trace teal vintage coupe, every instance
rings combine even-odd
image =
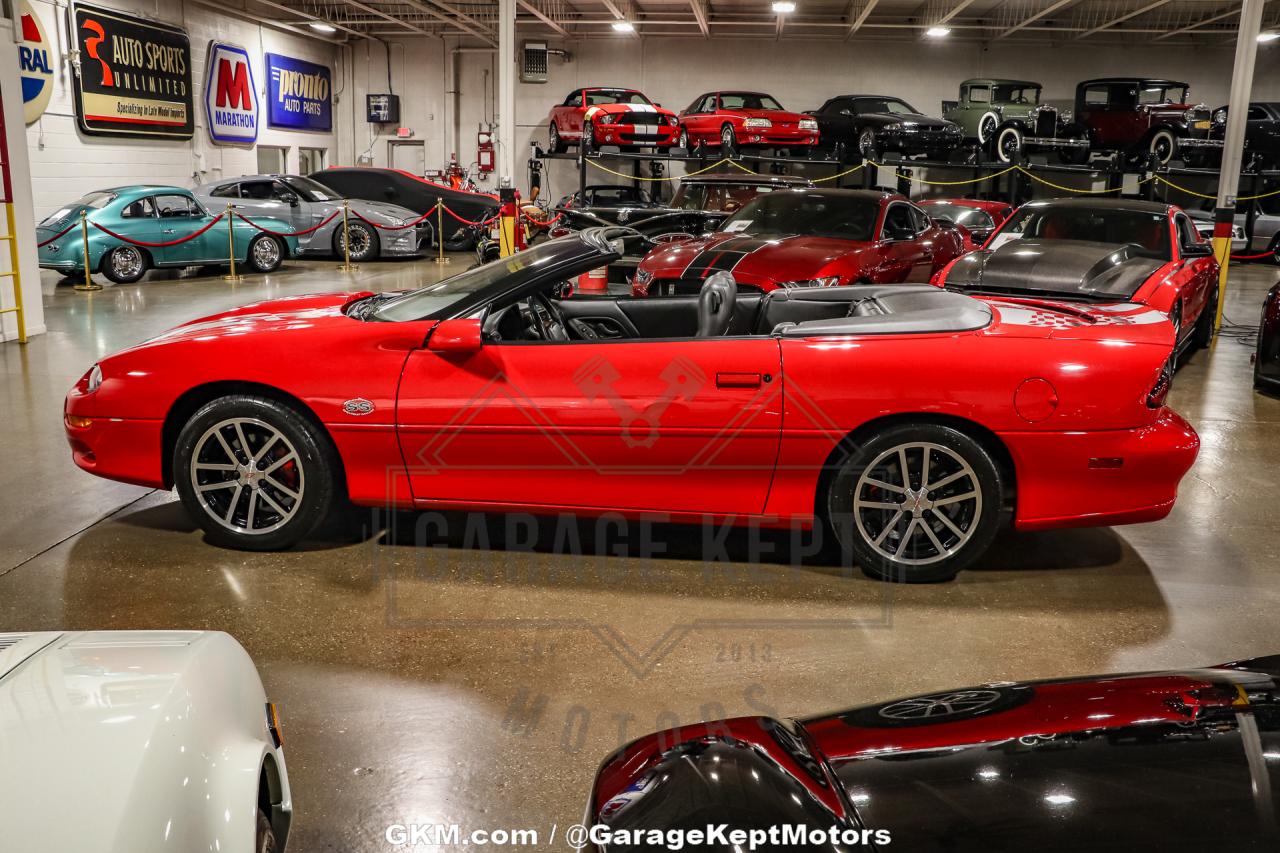
[[[252,222],[278,234],[269,234],[236,217],[230,226],[223,211],[208,212],[189,190],[174,187],[142,185],[94,191],[54,212],[37,226],[40,266],[72,276],[84,275],[85,250],[80,221],[81,211],[87,215],[88,266],[118,284],[137,282],[150,268],[229,264],[231,245],[227,228],[233,228],[236,263],[252,271],[267,273],[277,270],[285,258],[297,255],[297,238],[281,235],[294,229],[289,223],[269,217],[254,217]]]

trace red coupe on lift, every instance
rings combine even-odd
[[[96,475],[156,488],[175,488],[211,542],[254,551],[289,547],[308,537],[343,500],[366,506],[622,516],[687,522],[817,529],[870,575],[899,582],[945,580],[983,555],[1001,526],[1034,529],[1151,521],[1166,516],[1199,445],[1195,431],[1166,405],[1174,331],[1164,314],[1137,305],[1126,313],[972,297],[926,285],[810,288],[739,294],[728,273],[712,275],[697,296],[636,299],[625,296],[564,297],[569,281],[618,259],[637,235],[621,227],[579,232],[407,293],[333,293],[272,300],[205,317],[97,362],[65,399],[65,423],[75,464]]]
[[[664,151],[678,143],[679,123],[675,113],[652,102],[642,93],[634,89],[612,88],[583,88],[572,91],[562,103],[553,107],[547,121],[549,150],[554,153],[563,153],[570,145],[577,144],[590,151],[604,145],[614,145],[626,148],[652,147]]]
[[[1146,304],[1167,314],[1178,330],[1178,350],[1207,347],[1213,338],[1218,294],[1219,266],[1210,244],[1203,239],[1190,216],[1176,205],[1127,199],[1060,199],[1026,203],[993,233],[981,250],[965,255],[936,276],[933,283],[963,292],[1048,298],[1105,305]]]
[[[761,291],[787,288],[872,283],[924,282],[965,251],[965,235],[949,221],[932,219],[902,195],[878,190],[797,189],[772,192],[753,199],[707,237],[667,242],[652,250],[640,263],[632,280],[632,295],[698,293],[704,279],[716,271],[731,272],[739,287]]]
[[[959,198],[938,198],[918,201],[919,206],[934,219],[947,219],[965,229],[971,238],[971,244],[966,247],[971,250],[981,246],[990,236],[1014,211],[1015,207],[1007,202],[981,199]]]
[[[687,150],[699,145],[719,147],[723,156],[733,156],[746,147],[787,149],[793,154],[806,154],[819,143],[818,121],[811,116],[786,110],[770,95],[756,92],[726,91],[706,93],[699,96],[679,115],[681,147]]]

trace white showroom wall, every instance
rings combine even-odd
[[[330,66],[334,72],[334,89],[340,88],[336,47],[319,40],[298,36],[221,15],[205,6],[168,0],[112,0],[105,5],[187,29],[193,57],[192,81],[195,105],[195,134],[191,140],[173,141],[122,139],[86,135],[78,131],[72,97],[72,70],[66,58],[72,49],[67,23],[65,1],[29,0],[54,45],[57,58],[53,96],[43,116],[27,128],[36,217],[43,217],[58,206],[92,189],[136,183],[160,183],[187,187],[228,175],[257,172],[257,151],[252,147],[218,145],[209,139],[203,102],[205,74],[204,59],[210,39],[243,45],[251,56],[254,81],[260,100],[258,146],[287,147],[287,168],[297,170],[299,147],[326,149],[334,163],[337,134],[281,130],[269,127],[265,117],[266,80],[263,53],[280,53]]]

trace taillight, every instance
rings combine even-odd
[[[1158,409],[1164,406],[1172,385],[1176,356],[1176,349],[1162,367],[1153,386],[1146,399],[1146,405],[1152,409]]]

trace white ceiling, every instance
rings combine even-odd
[[[832,40],[863,39],[918,41],[930,25],[950,28],[949,39],[996,42],[1008,40],[1066,43],[1079,39],[1096,43],[1225,46],[1233,43],[1241,5],[1239,0],[921,0],[796,0],[796,12],[782,15],[772,13],[770,0],[518,0],[518,38],[753,37]],[[268,23],[309,31],[308,22],[324,21],[338,28],[331,38],[339,40],[450,35],[492,44],[496,42],[497,0],[240,0],[232,0],[222,8]],[[1264,29],[1280,28],[1280,4],[1270,4],[1264,11]],[[636,29],[633,35],[613,31],[614,21],[630,21]]]

